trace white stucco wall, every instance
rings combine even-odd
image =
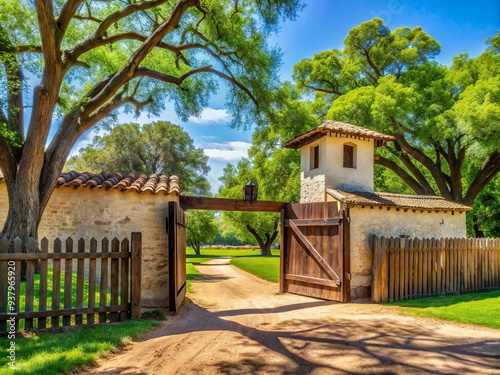
[[[165,226],[168,209],[168,202],[173,200],[178,201],[178,197],[174,195],[152,194],[148,192],[141,194],[132,191],[126,192],[115,190],[80,188],[76,189],[65,187],[55,189],[43,216],[39,229],[39,239],[46,237],[51,241],[56,237],[63,239],[71,236],[76,242],[81,236],[87,241],[94,237],[98,242],[98,252],[102,238],[107,237],[110,241],[115,237],[121,240],[126,237],[130,239],[131,232],[142,232],[142,306],[146,308],[153,307],[166,307],[168,303],[168,240]],[[8,209],[8,201],[5,183],[0,183],[0,226],[4,224]]]
[[[326,160],[327,166],[325,167],[326,173],[325,179],[327,188],[351,191],[355,191],[374,192],[373,174],[374,152],[374,143],[373,139],[362,140],[353,138],[338,137],[332,136],[325,137],[327,151]],[[345,143],[356,146],[356,168],[347,168],[343,167],[343,147]]]
[[[349,209],[351,220],[350,224],[351,270],[351,292],[357,288],[371,286],[372,276],[372,252],[369,240],[371,234],[388,237],[390,236],[397,237],[405,235],[411,238],[418,237],[438,238],[445,237],[466,237],[466,212],[439,211],[417,210],[408,210],[391,208],[387,211],[387,207],[367,207],[355,206]]]
[[[373,139],[362,140],[353,138],[347,138],[343,135],[333,135],[323,137],[316,141],[301,148],[301,203],[323,201],[325,200],[326,193],[326,189],[336,189],[350,191],[361,191],[374,192],[373,173],[373,163],[374,143]],[[345,168],[343,165],[343,151],[345,143],[355,146],[355,152],[356,158],[355,162],[356,168]],[[319,168],[311,169],[311,164],[312,150],[315,146],[319,146]]]

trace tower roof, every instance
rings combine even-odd
[[[284,145],[284,147],[295,149],[298,149],[319,139],[329,134],[337,134],[352,138],[365,139],[375,139],[375,147],[379,147],[384,145],[386,141],[390,141],[395,139],[393,136],[381,133],[354,125],[337,121],[327,120],[317,127],[311,130],[288,141]]]

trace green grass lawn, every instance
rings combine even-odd
[[[84,365],[88,365],[94,363],[97,357],[107,353],[135,338],[139,337],[149,330],[159,325],[159,322],[151,320],[130,320],[121,323],[87,327],[65,330],[61,332],[49,332],[37,334],[29,334],[15,338],[16,350],[16,370],[11,369],[8,365],[7,351],[12,340],[4,337],[0,338],[0,346],[4,355],[0,356],[0,373],[5,375],[14,374],[52,375],[59,373],[66,373]]]
[[[47,303],[46,305],[48,310],[52,310],[53,282],[53,270],[50,266],[48,269],[47,292]],[[36,274],[34,278],[34,294],[33,311],[39,311],[39,293],[40,275]],[[26,282],[24,281],[20,283],[19,304],[19,311],[25,311]],[[76,308],[76,299],[77,277],[73,272],[72,277],[72,288],[71,292],[73,308]],[[60,282],[60,300],[58,308],[63,309],[64,305],[64,281],[65,277],[64,272],[62,272]],[[88,279],[84,278],[84,290],[83,305],[84,307],[88,306],[88,294],[89,284]],[[99,304],[100,296],[99,285],[96,286],[95,300],[97,307]],[[109,289],[106,297],[108,306],[109,305],[111,296]],[[24,319],[19,322],[19,328],[20,330],[24,329]],[[47,319],[47,328],[50,328],[50,319]],[[72,323],[74,323],[74,316],[72,316]],[[120,302],[120,295],[119,297],[119,304]]]
[[[231,264],[232,264],[245,271],[255,275],[270,282],[279,283],[279,273],[280,259],[279,255],[274,255],[270,257],[255,256],[249,257],[239,257],[231,259]]]
[[[487,327],[500,329],[500,290],[489,292],[446,296],[432,297],[418,299],[406,300],[396,302],[388,303],[388,305],[392,305],[401,306],[403,314],[415,315],[440,319],[462,323],[473,324]]]
[[[240,268],[257,276],[269,281],[275,282],[279,282],[279,250],[272,250],[273,257],[262,257],[259,250],[241,249],[201,249],[201,255],[196,255],[193,249],[188,248],[186,258],[187,291],[192,292],[191,282],[199,273],[193,266],[218,257],[231,257],[231,263]]]

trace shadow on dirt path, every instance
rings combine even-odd
[[[103,360],[88,373],[95,374],[333,374],[493,374],[500,372],[500,331],[463,325],[451,324],[428,319],[398,316],[398,308],[369,304],[340,304],[298,296],[277,294],[277,286],[250,275],[230,265],[215,261],[216,265],[205,264],[198,269],[204,274],[193,286],[195,291],[186,302],[180,314],[143,338],[121,354]]]

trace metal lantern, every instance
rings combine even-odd
[[[250,180],[243,188],[243,200],[248,201],[254,201],[257,199],[258,191],[258,187]]]

